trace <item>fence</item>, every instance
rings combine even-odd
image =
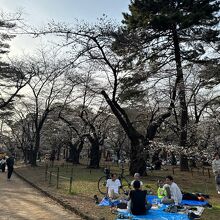
[[[55,166],[54,165],[50,167],[47,163],[45,166],[45,181],[48,181],[50,186],[52,183],[52,178],[55,177],[56,181],[56,187],[58,190],[60,183],[60,181],[61,179],[69,181],[69,193],[72,193],[73,177],[73,168],[71,168],[70,172],[70,176],[68,177],[60,175],[60,166]],[[61,167],[65,167],[64,166],[68,169],[68,164],[66,165],[62,164],[64,165],[61,165]],[[49,180],[48,177],[48,173],[49,175]]]
[[[189,171],[190,171],[192,175],[192,177],[197,170],[197,173],[200,173],[201,170],[203,176],[205,176],[207,174],[210,179],[211,177],[211,170],[210,172],[211,168],[210,167],[206,167],[194,168],[191,167]],[[172,169],[173,176],[175,174],[175,170],[177,169],[181,169],[180,168],[179,166],[173,166]]]

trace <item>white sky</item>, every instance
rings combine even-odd
[[[119,22],[122,20],[122,12],[127,11],[130,0],[0,0],[1,6],[1,11],[13,13],[22,10],[23,12],[23,17],[26,23],[36,26],[42,26],[46,24],[53,19],[56,21],[71,23],[74,23],[75,19],[83,20],[85,21],[92,22],[101,17],[104,13],[110,18],[114,19]],[[11,43],[11,50],[10,55],[21,55],[25,53],[32,53],[39,45],[41,39],[34,39],[29,36],[25,36],[17,36]]]

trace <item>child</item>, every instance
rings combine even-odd
[[[166,195],[167,197],[167,191],[164,186],[164,182],[162,180],[158,180],[157,184],[158,186],[157,195],[159,199],[163,199]]]

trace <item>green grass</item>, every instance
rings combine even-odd
[[[69,165],[67,166],[59,166],[60,172],[59,188],[56,190],[56,176],[57,167],[49,168],[48,171],[54,171],[54,176],[52,178],[51,185],[48,184],[49,174],[47,177],[47,181],[45,181],[45,167],[41,166],[36,168],[26,167],[17,168],[18,172],[30,179],[30,180],[52,192],[57,193],[64,196],[69,196],[68,198],[72,199],[86,198],[81,202],[91,201],[84,205],[83,209],[87,212],[99,217],[105,217],[105,219],[113,219],[116,217],[110,213],[108,208],[96,207],[92,199],[95,193],[102,199],[102,194],[99,194],[97,186],[98,180],[103,175],[103,169],[97,169],[99,170],[91,169],[87,169],[86,166],[80,165],[75,166]],[[207,174],[203,176],[202,172],[193,172],[193,176],[190,172],[182,172],[175,170],[174,176],[172,173],[171,167],[168,167],[168,170],[154,171],[147,176],[142,179],[144,186],[151,189],[156,194],[157,187],[156,185],[157,179],[164,179],[166,175],[173,175],[176,183],[180,186],[183,191],[190,192],[202,192],[210,195],[210,201],[213,206],[213,209],[206,209],[203,214],[202,217],[203,220],[216,220],[220,219],[220,196],[216,193],[214,181],[214,177],[209,178]],[[72,190],[69,194],[69,188],[70,184],[69,179],[71,175],[71,172],[73,172],[73,181]],[[119,168],[115,165],[111,167],[111,171],[114,172],[119,173]],[[74,204],[77,205],[78,203]]]

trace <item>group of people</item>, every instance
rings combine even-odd
[[[189,193],[183,194],[182,193],[178,185],[174,181],[173,176],[166,176],[165,180],[158,180],[158,186],[157,195],[160,200],[162,204],[167,204],[165,205],[173,204],[177,206],[182,203],[182,199],[187,199],[200,200],[201,198],[194,194]],[[143,189],[143,183],[140,179],[139,173],[135,173],[134,178],[130,185],[134,188],[129,192],[127,200],[127,208],[132,214],[137,215],[144,215],[151,208],[151,204],[147,203],[147,191]],[[117,179],[117,176],[114,172],[111,176],[111,179],[107,179],[107,193],[109,198],[113,200],[120,198],[119,190],[121,186],[121,183],[119,179]],[[212,167],[215,178],[217,193],[220,194],[220,157],[219,153],[215,153],[213,162],[212,163]]]
[[[3,173],[4,171],[5,173],[6,165],[7,167],[7,171],[8,171],[7,175],[7,179],[10,180],[14,169],[14,158],[12,155],[8,157],[7,156],[3,157],[0,161],[0,167]]]
[[[135,173],[134,178],[135,179],[131,182],[131,186],[134,188],[129,193],[128,197],[127,208],[132,214],[137,215],[144,215],[151,207],[151,203],[150,205],[147,201],[147,191],[143,189],[143,183],[140,179],[140,177],[139,173]],[[178,205],[181,203],[182,199],[182,194],[180,189],[176,183],[174,181],[172,176],[167,176],[164,183],[161,179],[158,183],[158,196],[163,204],[173,204]],[[111,179],[109,179],[108,178],[106,188],[107,186],[107,193],[109,198],[113,200],[117,199],[120,197],[119,190],[121,186],[121,182],[117,178],[116,174],[111,174]]]

